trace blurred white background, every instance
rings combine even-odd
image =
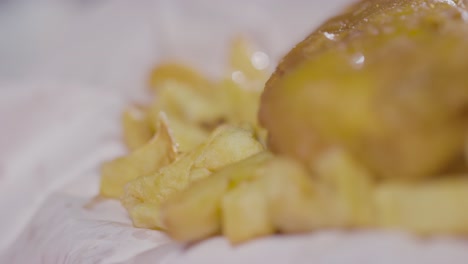
[[[182,59],[211,73],[219,75],[229,38],[235,33],[240,32],[252,37],[276,59],[283,54],[321,22],[350,0],[241,0],[237,1],[197,0],[188,1],[184,0],[0,0],[0,80],[16,81],[21,80],[49,80],[85,83],[93,85],[119,87],[141,85],[150,67],[160,59]]]

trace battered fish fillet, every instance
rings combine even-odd
[[[269,131],[269,146],[274,152],[295,157],[313,169],[319,156],[331,148],[341,148],[351,155],[379,178],[421,179],[452,171],[463,159],[463,148],[466,132],[468,101],[468,27],[467,23],[468,15],[463,1],[407,0],[374,0],[360,2],[346,10],[343,14],[328,21],[295,47],[282,61],[267,83],[262,97],[259,116],[261,124]]]

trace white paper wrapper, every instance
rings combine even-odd
[[[320,1],[283,0],[227,1],[203,0],[192,1],[174,0],[96,1],[22,0],[0,7],[0,147],[0,263],[204,263],[427,263],[465,263],[468,258],[468,245],[465,241],[440,238],[424,241],[399,233],[356,232],[348,233],[329,231],[293,236],[277,236],[258,240],[232,248],[223,238],[215,238],[190,246],[174,243],[161,232],[133,228],[125,212],[118,202],[111,200],[91,202],[98,192],[99,163],[123,153],[120,136],[119,115],[124,106],[133,100],[144,98],[144,82],[149,69],[155,62],[176,58],[197,66],[210,75],[222,74],[227,45],[234,34],[240,32],[252,36],[275,61],[324,19],[342,6],[348,0]]]

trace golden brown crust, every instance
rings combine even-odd
[[[415,0],[411,1],[389,0],[362,1],[350,7],[341,15],[330,19],[295,47],[286,55],[266,85],[259,114],[260,123],[269,130],[270,146],[273,151],[290,155],[310,164],[322,150],[334,145],[345,148],[356,156],[379,176],[392,177],[396,175],[407,177],[425,177],[441,171],[449,162],[460,157],[463,151],[462,143],[465,132],[465,112],[468,107],[468,89],[464,72],[468,70],[468,59],[464,50],[468,43],[467,11],[462,1]]]

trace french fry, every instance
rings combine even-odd
[[[214,131],[210,137],[204,143],[193,150],[183,155],[173,163],[160,169],[159,171],[151,175],[139,178],[128,183],[125,188],[125,192],[121,199],[122,204],[129,212],[135,226],[157,229],[165,229],[160,218],[160,206],[171,195],[187,188],[189,184],[207,177],[213,172],[218,170],[227,165],[244,159],[263,150],[263,146],[254,138],[252,131],[231,126],[223,126]],[[140,207],[152,208],[151,212],[144,212],[140,216]]]
[[[127,147],[132,151],[137,149],[147,143],[152,137],[154,133],[151,123],[144,107],[133,106],[125,110],[122,115],[122,123],[123,129],[124,141]]]
[[[177,147],[172,137],[164,114],[161,114],[160,121],[157,132],[148,143],[132,152],[126,156],[104,163],[101,169],[101,175],[100,194],[106,197],[115,198],[119,198],[123,193],[125,184],[130,181],[155,172],[164,166],[169,164],[174,161],[178,152]]]
[[[468,177],[465,175],[460,176],[448,177],[415,183],[405,182],[388,182],[380,184],[375,191],[375,202],[377,221],[379,227],[390,229],[402,229],[410,231],[417,234],[426,235],[464,235],[468,234],[468,206],[466,202],[468,198]]]

